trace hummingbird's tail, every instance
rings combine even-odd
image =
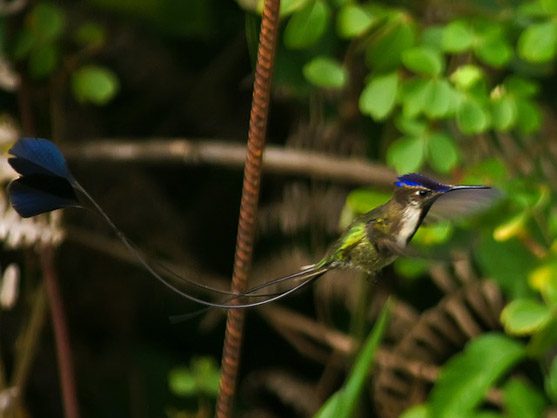
[[[170,319],[171,323],[176,323],[191,319],[206,312],[212,308],[233,309],[241,309],[259,306],[279,300],[312,283],[322,276],[331,269],[331,263],[319,263],[312,265],[306,266],[300,271],[284,276],[278,278],[251,288],[245,292],[236,294],[235,296],[230,297],[221,303],[212,303],[201,309],[191,313],[171,316]],[[257,292],[262,290],[288,281],[294,281],[301,282],[286,290],[278,292],[261,294]],[[268,298],[254,302],[245,302],[246,299],[264,296]]]
[[[147,271],[169,289],[187,299],[205,306],[202,310],[196,312],[194,316],[211,308],[234,309],[240,309],[258,306],[281,299],[316,280],[330,269],[331,263],[327,260],[306,267],[295,273],[281,277],[248,290],[243,293],[238,293],[214,288],[183,277],[162,264],[157,267],[164,270],[183,283],[219,294],[229,296],[222,302],[212,302],[193,295],[179,288],[161,275],[155,266],[144,257],[139,249],[115,224],[88,192],[74,179],[72,185],[89,201],[96,211],[107,223],[118,237]],[[274,285],[292,280],[302,281],[298,285],[281,292],[269,293],[258,293],[259,291]],[[248,302],[254,299],[261,299],[254,302]],[[180,316],[170,318],[179,318]]]

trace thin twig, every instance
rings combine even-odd
[[[276,305],[258,308],[260,314],[265,318],[283,334],[289,333],[302,335],[327,346],[347,360],[353,356],[358,344],[352,337],[306,317],[298,313]],[[404,357],[391,350],[382,347],[378,349],[376,363],[384,368],[392,368],[410,374],[414,379],[435,384],[439,376],[440,369],[438,365]],[[486,395],[486,399],[494,405],[501,406],[502,402],[501,390],[492,387]],[[304,353],[307,354],[307,346]]]
[[[41,266],[46,289],[48,295],[53,327],[56,346],[56,351],[59,369],[59,376],[63,400],[64,413],[66,418],[80,418],[79,409],[76,392],[75,385],[73,363],[68,331],[64,313],[64,309],[59,287],[58,280],[54,264],[54,250],[51,246],[42,248],[40,255]]]
[[[261,180],[261,176],[271,90],[271,85],[279,23],[279,14],[280,0],[266,0],[264,4],[255,73],[254,86],[250,116],[242,192],[231,290],[241,292],[247,290],[247,281],[252,259],[252,252],[256,229],[256,218]],[[231,417],[238,373],[245,315],[244,310],[234,309],[228,312],[226,329],[221,367],[221,377],[216,408],[216,418],[227,418]]]
[[[62,147],[65,154],[70,160],[155,163],[198,164],[207,164],[239,169],[244,165],[246,154],[246,147],[242,144],[229,142],[187,138],[151,138],[147,139],[115,138],[100,138],[75,145],[66,144]],[[263,158],[263,165],[265,172],[287,175],[300,175],[320,179],[357,184],[372,184],[387,186],[391,184],[396,175],[393,170],[381,164],[375,164],[363,159],[334,156],[311,151],[273,146],[267,146]]]
[[[46,294],[43,282],[38,287],[32,299],[31,305],[32,309],[29,321],[16,343],[16,349],[18,354],[16,358],[10,386],[16,387],[20,393],[23,393],[28,379],[31,368],[39,343],[47,312]]]

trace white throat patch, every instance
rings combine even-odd
[[[404,210],[400,222],[400,228],[397,241],[397,244],[403,249],[406,245],[408,240],[412,235],[416,231],[420,217],[421,211],[419,207],[412,205],[408,205]]]

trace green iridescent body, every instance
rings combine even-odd
[[[327,266],[345,268],[355,268],[370,274],[374,274],[394,261],[402,251],[403,247],[413,235],[418,225],[418,218],[416,224],[402,241],[398,240],[404,208],[398,199],[394,198],[381,206],[357,218],[347,229],[344,233],[332,246],[325,257],[318,263],[317,267]]]

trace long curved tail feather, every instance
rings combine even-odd
[[[315,266],[281,277],[251,288],[245,292],[234,296],[228,299],[218,307],[225,309],[241,309],[255,307],[279,300],[314,282],[330,270],[330,265],[324,265],[322,266]],[[240,299],[245,297],[264,296],[261,294],[253,294],[270,286],[292,280],[301,280],[301,283],[287,290],[281,292],[266,294],[269,298],[261,301],[246,303],[237,303]],[[176,323],[188,320],[202,314],[216,306],[208,306],[197,311],[185,314],[170,316],[171,323]]]

